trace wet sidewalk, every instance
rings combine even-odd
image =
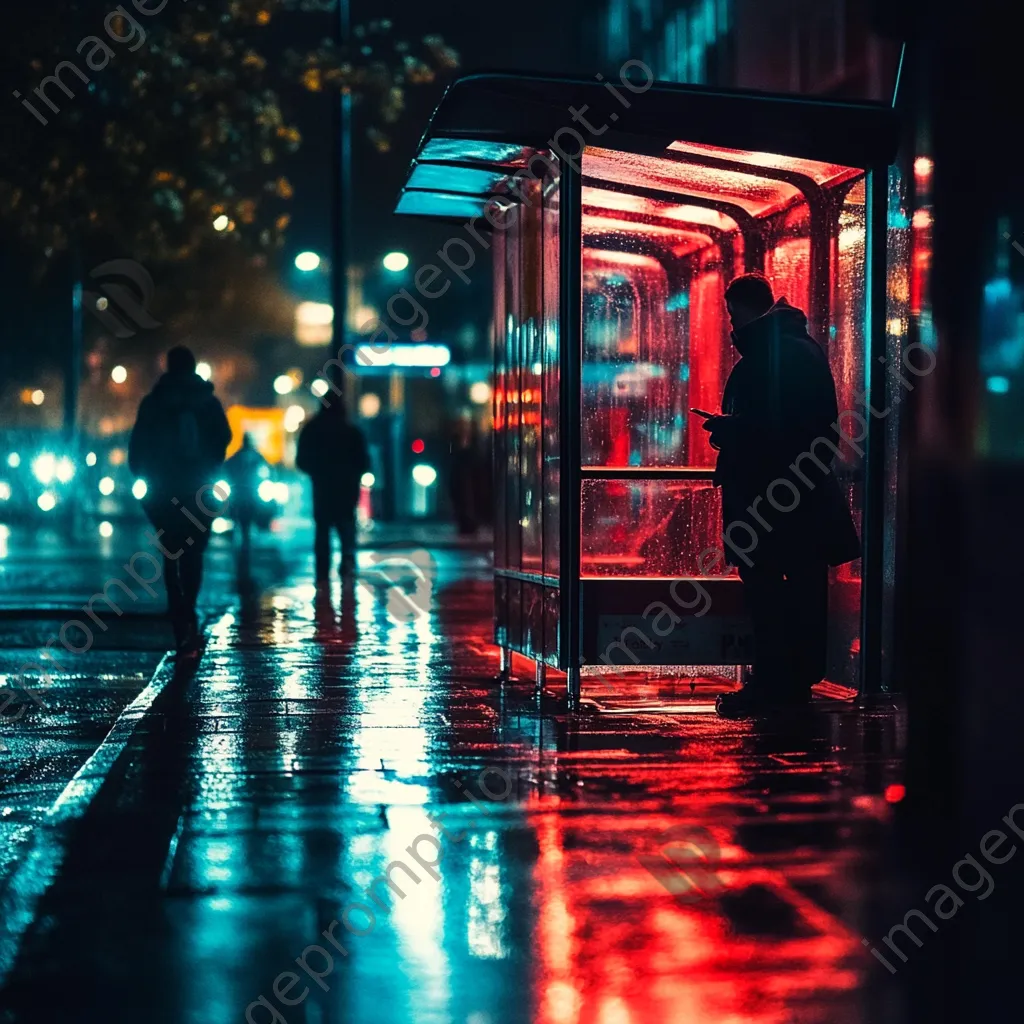
[[[531,679],[497,685],[497,653],[490,643],[491,584],[487,559],[472,550],[387,552],[408,560],[409,573],[380,576],[380,553],[362,553],[359,583],[319,595],[303,573],[235,605],[212,625],[205,655],[194,673],[165,664],[62,796],[13,895],[23,925],[9,949],[2,1021],[39,1022],[67,1019],[195,1024],[225,1021],[378,1024],[784,1024],[877,1022],[861,991],[876,965],[862,944],[872,876],[899,774],[900,713],[822,701],[812,713],[758,729],[705,714],[599,713],[592,705],[570,719],[554,691],[539,699]],[[656,686],[661,701],[677,705],[664,679]]]

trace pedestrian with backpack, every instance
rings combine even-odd
[[[145,481],[146,492],[141,505],[157,532],[152,538],[162,551],[169,615],[179,655],[190,657],[198,655],[200,646],[196,606],[202,579],[203,558],[215,512],[211,498],[215,476],[223,461],[232,434],[222,406],[213,393],[213,385],[196,374],[196,359],[189,349],[179,345],[166,354],[166,371],[141,403],[129,445],[129,467],[136,477]]]

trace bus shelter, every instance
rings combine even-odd
[[[498,74],[464,77],[449,88],[429,124],[398,202],[397,213],[447,219],[453,234],[416,288],[449,267],[468,280],[471,262],[494,261],[495,635],[506,669],[512,651],[567,674],[570,703],[578,699],[585,675],[613,666],[677,666],[688,674],[712,674],[751,662],[752,644],[738,577],[721,556],[723,525],[719,490],[712,485],[715,454],[690,406],[716,411],[735,359],[723,293],[733,277],[752,270],[766,273],[776,293],[807,313],[811,333],[827,350],[847,424],[836,470],[862,536],[862,559],[833,571],[830,585],[829,680],[863,690],[878,688],[881,671],[883,591],[893,555],[883,536],[893,497],[895,446],[890,429],[864,410],[885,408],[884,360],[898,359],[899,332],[887,331],[887,224],[889,169],[898,148],[895,115],[884,105],[726,91],[624,78],[618,83]]]

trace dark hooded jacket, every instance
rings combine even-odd
[[[330,406],[318,412],[306,425],[300,435],[296,459],[296,466],[311,477],[313,488],[313,510],[315,519],[328,519],[343,513],[350,513],[358,502],[362,477],[370,468],[370,460],[365,437],[360,429],[348,421],[340,407]]]
[[[812,560],[837,565],[859,557],[859,542],[847,502],[834,472],[841,439],[836,427],[839,413],[834,382],[825,352],[807,332],[807,317],[781,298],[767,313],[734,332],[733,341],[742,358],[733,369],[723,395],[723,418],[712,422],[712,441],[720,450],[714,481],[722,487],[724,529],[742,522],[727,535],[726,556],[732,564],[746,565],[733,548],[751,549],[746,556],[753,565]]]
[[[152,497],[174,496],[184,500],[204,484],[209,483],[222,462],[231,437],[231,430],[220,402],[214,395],[213,385],[192,372],[163,374],[149,394],[142,400],[129,445],[129,467],[136,476],[145,479]]]

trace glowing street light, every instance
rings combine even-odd
[[[283,374],[276,377],[273,384],[274,390],[278,395],[286,395],[292,392],[295,387],[295,383],[292,377],[287,374]]]
[[[45,402],[45,393],[42,389],[37,389],[32,392],[30,398],[33,405],[40,406]]]
[[[295,266],[299,271],[306,272],[311,272],[317,270],[320,266],[322,261],[319,255],[310,251],[305,251],[298,254],[295,258]]]
[[[210,364],[206,362],[197,362],[195,373],[202,379],[208,381],[211,379],[212,373],[212,368]]]
[[[230,219],[226,214],[222,214],[213,219],[213,226],[216,231],[221,232],[227,230],[230,224]]]
[[[408,268],[410,261],[408,255],[403,252],[397,251],[393,251],[386,254],[383,258],[382,263],[385,269],[394,273],[399,273]]]
[[[111,371],[111,378],[114,383],[121,384],[125,382],[128,376],[126,368],[121,365],[116,365]]]

